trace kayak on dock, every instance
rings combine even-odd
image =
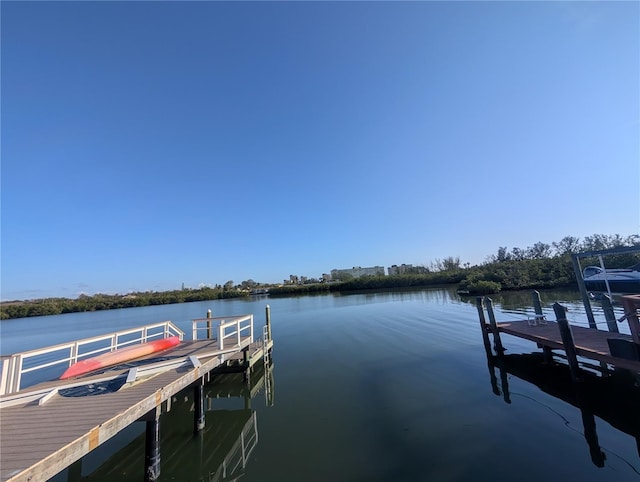
[[[96,370],[132,360],[150,354],[162,351],[180,344],[180,340],[178,336],[174,336],[119,349],[87,359],[79,361],[71,365],[60,377],[61,380],[79,376]]]

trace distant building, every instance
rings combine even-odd
[[[373,267],[368,267],[364,268],[360,267],[354,267],[350,269],[335,269],[331,270],[331,279],[335,280],[339,280],[345,277],[358,278],[364,276],[385,276],[385,271],[384,267],[380,266],[375,266]]]
[[[331,275],[326,273],[323,273],[322,276],[322,280],[323,282],[327,282],[331,280]]]
[[[297,275],[290,275],[289,283],[292,284],[297,284],[299,283],[299,279]]]
[[[389,277],[390,276],[399,275],[410,273],[414,267],[410,264],[401,264],[400,266],[394,265],[391,266],[387,268]]]

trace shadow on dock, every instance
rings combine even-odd
[[[243,373],[218,374],[212,377],[211,381],[204,386],[205,427],[195,434],[193,430],[194,408],[196,403],[193,389],[189,388],[178,393],[172,398],[167,411],[163,410],[160,438],[160,468],[158,480],[205,480],[211,482],[236,480],[242,477],[251,455],[258,443],[257,413],[251,406],[258,398],[264,396],[264,403],[268,406],[274,405],[274,389],[273,366],[258,363],[248,380]],[[138,421],[134,438],[89,454],[52,479],[52,482],[125,481],[145,481],[145,433],[144,424]]]
[[[574,382],[568,365],[546,359],[543,353],[536,352],[528,354],[494,355],[488,356],[488,365],[492,389],[495,394],[504,398],[505,402],[511,403],[507,375],[512,375],[536,386],[542,391],[571,405],[580,410],[583,423],[583,431],[593,464],[603,468],[607,459],[599,444],[595,417],[602,419],[618,430],[629,435],[635,439],[639,457],[640,453],[640,390],[635,376],[626,370],[620,370],[604,376],[585,370],[581,371],[581,378],[579,382]]]

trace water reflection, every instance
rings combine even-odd
[[[205,387],[205,428],[197,434],[193,434],[194,412],[193,389],[187,388],[172,398],[168,412],[163,411],[161,418],[160,441],[160,481],[229,481],[241,478],[258,441],[257,413],[252,407],[252,402],[263,395],[267,407],[274,404],[274,382],[272,365],[265,369],[260,363],[246,382],[240,373],[217,375]],[[70,482],[101,481],[145,481],[145,446],[144,423],[137,436],[130,443],[121,444],[107,456],[98,449],[69,468],[66,474],[62,473],[52,480],[66,480]],[[94,458],[102,459],[97,464]]]
[[[634,376],[628,372],[623,370],[604,376],[588,371],[581,371],[582,380],[578,383],[572,383],[568,365],[552,362],[547,364],[543,353],[535,353],[497,356],[488,355],[488,364],[492,389],[495,394],[503,397],[507,403],[511,403],[507,378],[509,374],[534,385],[544,392],[569,404],[580,410],[583,426],[583,432],[593,464],[598,467],[605,467],[606,456],[599,444],[595,417],[602,419],[618,430],[635,438],[638,453],[640,457],[640,413],[638,409],[640,401],[640,390]],[[499,385],[498,375],[502,381]]]

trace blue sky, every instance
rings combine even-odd
[[[417,265],[457,255],[464,262],[479,263],[502,246],[526,248],[538,241],[550,243],[567,235],[638,234],[640,221],[640,4],[636,2],[328,2],[184,2],[1,2],[2,159],[1,296],[3,300],[166,289],[246,280],[276,282],[295,274],[315,277],[334,268],[410,263]]]

